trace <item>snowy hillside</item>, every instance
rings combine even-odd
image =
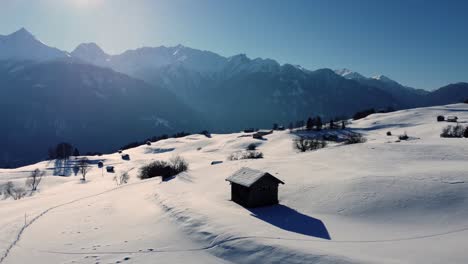
[[[213,135],[209,138],[202,135],[193,135],[182,138],[164,140],[125,151],[131,160],[122,160],[119,153],[89,158],[94,163],[85,183],[81,183],[73,171],[59,161],[48,161],[12,170],[0,169],[0,185],[10,181],[20,185],[32,169],[39,168],[48,172],[35,195],[18,200],[0,199],[0,263],[182,263],[373,263],[467,263],[468,176],[465,165],[468,158],[468,138],[440,138],[439,134],[447,122],[436,122],[437,115],[456,115],[463,126],[468,120],[468,104],[456,104],[373,115],[352,123],[347,129],[365,134],[367,143],[348,145],[331,143],[325,149],[300,154],[293,147],[294,134],[287,131],[276,131],[264,140],[257,140],[243,133]],[[246,209],[230,201],[230,185],[224,180],[242,166],[269,172],[286,183],[279,190],[280,205],[255,209]],[[141,181],[137,177],[139,167],[154,160],[167,160],[177,154],[183,156],[190,164],[190,170],[164,182],[157,178]],[[230,161],[226,158],[234,152],[244,150],[250,143],[257,143],[264,159]],[[130,173],[130,183],[117,186],[111,178],[124,172]],[[95,165],[100,160],[115,167],[115,173],[108,173]],[[399,141],[397,136],[406,132],[409,137],[407,141]],[[213,161],[224,161],[216,165],[209,165]],[[386,136],[388,130],[394,136]],[[54,176],[64,174],[70,177]]]

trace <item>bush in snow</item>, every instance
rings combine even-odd
[[[409,137],[406,132],[403,134],[398,136],[399,140],[408,140],[409,138]]]
[[[29,186],[31,189],[31,191],[36,191],[41,181],[44,174],[45,173],[38,169],[33,170],[30,175],[26,181],[26,186]]]
[[[392,136],[392,132],[390,131],[389,131],[385,134],[388,136]]]
[[[460,138],[464,136],[464,133],[466,129],[462,126],[458,124],[454,126],[453,125],[449,125],[443,128],[442,132],[440,136],[442,137],[449,138]]]
[[[445,117],[441,115],[439,115],[438,117],[437,115],[437,120],[438,122],[442,122],[445,121]]]
[[[252,143],[248,145],[246,149],[249,151],[253,151],[256,150],[257,146],[256,144]]]
[[[350,144],[365,143],[367,140],[363,135],[358,133],[354,133],[346,137],[344,144]]]
[[[15,200],[18,200],[26,196],[27,192],[26,191],[23,187],[19,187],[14,185],[13,182],[10,181],[3,185],[2,192],[5,199],[11,197]]]
[[[464,136],[466,138],[468,138],[468,127],[466,127],[464,131],[463,137]]]
[[[91,168],[88,163],[89,163],[89,160],[86,158],[84,158],[80,160],[78,165],[79,169],[79,173],[80,172],[82,176],[81,181],[86,181],[86,176],[89,171]]]
[[[187,171],[189,166],[188,162],[180,156],[175,156],[170,159],[170,164],[176,173],[177,174],[178,174],[184,171]]]
[[[228,160],[234,160],[251,159],[258,159],[263,158],[263,153],[258,151],[239,151],[241,152],[236,152],[231,154],[228,158]]]
[[[188,170],[189,165],[187,161],[179,156],[171,158],[170,162],[162,161],[155,161],[147,165],[143,166],[140,170],[139,179],[146,179],[155,177],[160,176],[164,179],[174,176],[184,171]]]
[[[129,174],[126,172],[123,173],[118,176],[114,176],[114,181],[116,181],[117,185],[120,185],[128,183],[129,178]]]
[[[299,138],[294,140],[294,147],[302,152],[304,152],[324,148],[327,146],[327,142],[325,140],[311,139],[310,139],[302,137]]]

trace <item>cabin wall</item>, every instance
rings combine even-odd
[[[278,204],[278,185],[277,183],[267,179],[261,180],[253,185],[252,185],[250,189],[249,206],[252,207],[264,206]]]
[[[231,183],[231,200],[245,207],[257,207],[278,204],[278,182],[275,178],[271,177],[263,177],[252,185],[253,186],[247,187],[235,183]]]
[[[249,188],[239,185],[240,184],[231,183],[231,200],[235,202],[244,206],[249,206],[249,202],[250,192]]]

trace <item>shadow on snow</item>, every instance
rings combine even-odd
[[[294,232],[300,234],[324,239],[331,240],[329,233],[325,225],[321,220],[301,213],[287,206],[279,204],[277,205],[259,208],[250,208],[249,210],[253,216],[272,225],[287,231]]]

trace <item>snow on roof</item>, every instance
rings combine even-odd
[[[285,183],[270,174],[269,173],[244,167],[243,167],[227,178],[226,181],[228,181],[232,183],[234,183],[247,187],[249,187],[257,181],[264,176],[268,175],[272,177],[280,183],[283,184]]]

